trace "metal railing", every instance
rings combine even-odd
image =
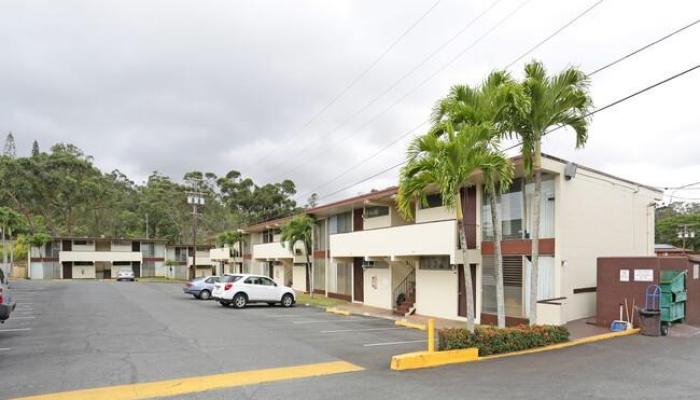
[[[413,269],[392,289],[392,294],[393,308],[395,309],[408,298],[415,300],[415,288],[416,274],[415,269]]]

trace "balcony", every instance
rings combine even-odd
[[[449,255],[451,263],[461,263],[461,257],[457,253],[457,222],[453,220],[405,225],[362,231],[330,235],[330,246],[331,256],[335,258],[364,257],[395,257],[441,255]]]
[[[218,261],[228,261],[233,258],[231,256],[231,250],[228,248],[224,247],[222,248],[214,248],[209,250],[209,256],[211,260]]]
[[[270,242],[272,243],[257,244],[253,245],[253,259],[265,261],[266,260],[293,259],[294,255],[292,251],[288,249],[286,243],[284,244],[277,242]]]
[[[122,251],[59,251],[59,261],[62,262],[134,262],[142,262],[142,252]]]

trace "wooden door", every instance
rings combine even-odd
[[[353,261],[353,287],[354,301],[360,302],[364,302],[364,270],[362,265],[363,263],[363,258],[359,257],[355,257]]]
[[[358,209],[353,210],[353,231],[362,231],[363,229],[363,225],[364,221],[363,216],[363,209],[360,208]]]
[[[72,279],[72,263],[70,262],[64,262],[62,263],[63,273],[63,279]]]
[[[466,309],[466,298],[465,273],[463,264],[458,264],[458,315],[462,317],[467,317]],[[470,264],[470,271],[472,279],[472,284],[473,300],[474,307],[476,307],[476,264]]]

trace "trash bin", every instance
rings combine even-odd
[[[661,336],[661,314],[660,310],[642,309],[638,309],[638,313],[640,318],[640,334],[648,336]]]

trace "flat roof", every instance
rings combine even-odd
[[[112,237],[80,236],[51,236],[51,239],[56,240],[93,240],[91,241],[100,240],[109,240],[113,241],[120,240],[130,241],[153,242],[167,242],[167,239],[145,238],[140,238],[118,237]]]

